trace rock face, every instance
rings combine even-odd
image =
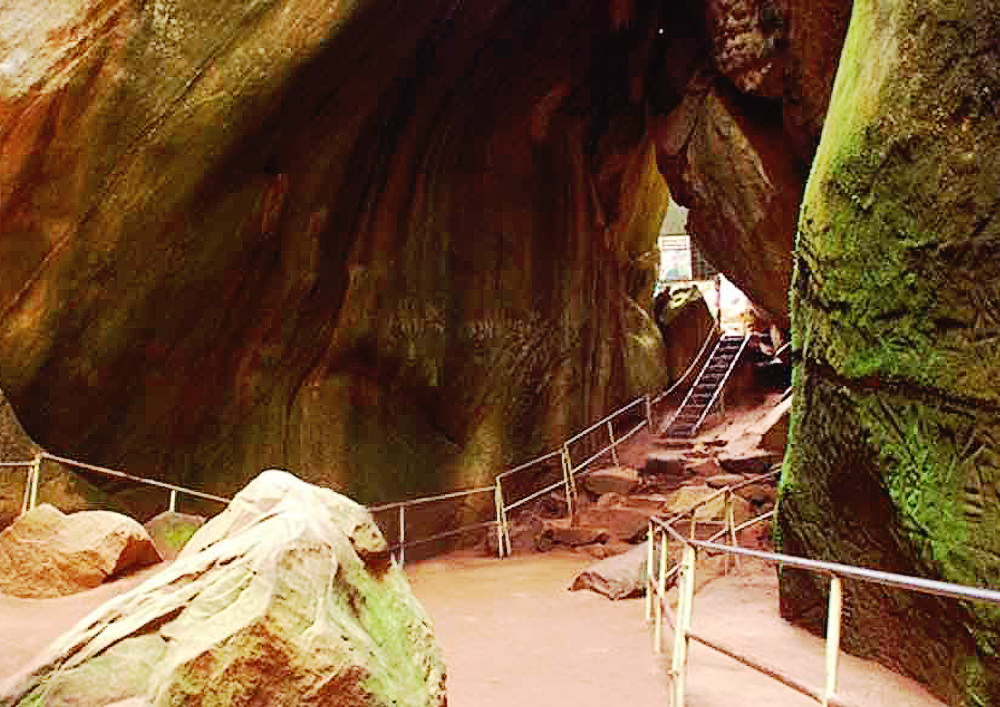
[[[445,707],[445,671],[425,613],[414,598],[401,571],[390,560],[386,544],[366,510],[334,492],[305,484],[285,472],[267,471],[244,489],[224,512],[209,522],[194,536],[177,561],[136,588],[104,605],[52,645],[33,667],[3,685],[0,703],[16,705],[34,704],[44,694],[45,703],[97,707],[131,699],[133,705],[309,705]]]
[[[616,404],[663,383],[662,343],[647,312],[655,275],[655,239],[667,196],[645,127],[644,81],[654,24],[645,3],[632,13],[581,0],[550,6],[507,0],[485,7],[433,0],[396,4],[375,0],[348,4],[313,0],[136,3],[81,0],[40,6],[33,0],[15,0],[0,11],[0,379],[26,428],[44,445],[65,454],[227,493],[246,483],[245,471],[280,464],[368,501],[481,483],[509,463],[548,449]]]
[[[701,350],[705,340],[715,327],[715,321],[699,288],[693,285],[689,287],[661,292],[654,302],[653,315],[665,342],[669,342],[666,353],[666,365],[670,382],[678,380],[687,370]]]
[[[129,517],[106,511],[82,511],[67,515],[50,505],[44,504],[28,512],[0,533],[0,592],[18,597],[35,598],[63,596],[95,587],[127,570],[159,562],[161,558],[143,527]]]
[[[802,212],[792,302],[794,310],[793,344],[798,356],[789,443],[780,502],[780,539],[785,552],[995,588],[1000,548],[995,520],[1000,516],[1000,378],[997,374],[1000,288],[1000,221],[997,217],[1000,167],[1000,53],[997,34],[1000,5],[996,2],[880,2],[856,1],[848,39]],[[848,649],[904,669],[956,705],[1000,705],[1000,621],[995,609],[849,583],[844,638]],[[783,614],[819,629],[825,582],[787,570],[780,581]]]
[[[850,0],[772,2],[768,0],[708,0],[702,3],[672,3],[663,11],[664,41],[657,56],[661,68],[652,101],[655,115],[652,127],[657,143],[659,164],[676,201],[689,208],[688,229],[711,262],[783,326],[789,321],[786,294],[792,271],[791,250],[805,177],[817,141],[849,15]]]
[[[166,560],[172,560],[176,558],[190,539],[205,522],[205,518],[197,515],[166,511],[145,522],[144,526],[161,557]]]

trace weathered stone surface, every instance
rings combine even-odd
[[[648,313],[655,277],[655,237],[668,198],[644,124],[648,44],[656,35],[649,5],[610,21],[606,6],[580,0],[550,6],[507,0],[489,8],[429,0],[403,4],[306,0],[134,3],[81,0],[39,6],[34,0],[15,0],[0,7],[0,145],[0,382],[25,426],[42,445],[82,458],[225,493],[244,485],[249,470],[279,463],[367,501],[482,484],[507,465],[551,448],[613,406],[664,383],[662,341]]]
[[[614,493],[627,495],[635,491],[640,486],[639,472],[632,468],[619,466],[595,470],[587,474],[582,481],[585,488],[592,493],[600,497],[608,493]]]
[[[787,288],[792,273],[791,250],[805,176],[816,144],[846,25],[851,0],[830,0],[817,6],[800,0],[776,4],[767,0],[712,0],[703,4],[671,4],[664,20],[665,34],[662,58],[661,85],[654,94],[652,130],[657,142],[659,165],[677,202],[689,208],[688,229],[711,262],[783,326],[788,325]]]
[[[682,454],[675,452],[665,450],[663,451],[653,451],[648,455],[641,471],[642,475],[663,475],[684,478],[686,469],[686,463]]]
[[[743,482],[747,479],[739,474],[733,474],[721,474],[710,476],[705,478],[705,484],[710,487],[716,489],[735,485]]]
[[[762,422],[765,428],[757,445],[762,449],[775,452],[783,453],[787,445],[789,424],[792,399],[790,395],[771,411]]]
[[[30,511],[0,533],[0,592],[15,596],[36,598],[62,596],[98,586],[106,580],[130,569],[156,563],[161,559],[148,535],[141,525],[126,516],[106,511],[82,511],[66,515],[51,505],[43,504]]]
[[[783,472],[778,531],[784,552],[995,588],[1000,554],[998,479],[1000,475],[1000,378],[997,374],[1000,285],[1000,119],[995,108],[1000,89],[997,1],[857,2],[802,212],[793,292],[794,344],[801,361],[796,368],[789,451]],[[1000,620],[992,609],[852,583],[847,588],[844,643],[851,652],[875,657],[918,678],[953,705],[1000,705]],[[825,581],[795,572],[781,573],[782,612],[820,631]]]
[[[189,514],[167,511],[147,521],[144,526],[158,552],[164,560],[174,560],[190,539],[205,522],[205,517]]]
[[[60,704],[99,707],[115,701],[133,700],[136,705],[192,704],[209,705],[302,705],[441,707],[445,706],[445,671],[426,616],[397,566],[390,562],[385,542],[366,510],[334,492],[306,484],[283,472],[267,471],[241,492],[228,508],[198,531],[176,562],[127,593],[102,606],[48,648],[33,667],[0,686],[0,703],[31,706],[56,693]]]
[[[669,342],[666,348],[666,365],[670,382],[678,380],[694,362],[695,357],[700,353],[707,337],[715,328],[715,321],[711,314],[699,288],[695,285],[686,288],[669,290],[659,293],[653,305],[653,316],[665,342]]]
[[[777,491],[776,486],[771,482],[761,482],[748,485],[738,489],[735,493],[750,502],[759,505],[772,505],[776,501]]]
[[[693,463],[688,463],[686,467],[687,472],[691,475],[705,478],[718,475],[723,474],[724,470],[717,460],[713,457]]]
[[[572,591],[588,589],[614,600],[622,599],[645,594],[647,573],[646,569],[648,550],[646,543],[631,547],[627,552],[603,560],[589,567],[575,577],[569,588]],[[671,586],[676,580],[676,574],[671,579]],[[658,563],[659,557],[654,555],[654,560]]]
[[[686,511],[696,504],[706,501],[695,510],[694,514],[695,520],[725,520],[726,502],[724,494],[718,493],[717,489],[706,486],[690,485],[681,488],[669,495],[662,508],[662,513],[666,515],[673,515]],[[734,519],[737,524],[749,519],[752,515],[750,505],[747,501],[734,494],[733,499],[733,505]]]
[[[728,472],[740,474],[753,474],[766,473],[776,464],[782,462],[782,454],[777,452],[754,450],[732,454],[726,453],[720,454],[717,460],[721,467]]]
[[[575,547],[598,543],[604,543],[609,540],[610,534],[606,529],[572,524],[570,519],[555,519],[544,521],[542,533],[551,543]]]

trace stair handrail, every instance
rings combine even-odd
[[[656,404],[674,392],[687,378],[695,369],[713,340],[721,340],[717,327],[713,326],[708,332],[698,353],[691,361],[684,373],[666,389],[651,399],[651,403]],[[719,335],[719,339],[715,338]]]
[[[725,337],[721,335],[711,353],[705,362],[681,403],[675,411],[663,429],[668,429],[675,421],[692,395],[715,356]]]
[[[700,417],[692,429],[691,436],[694,436],[718,400],[724,390],[725,386],[736,367],[740,359],[750,340],[750,334],[745,334],[739,349],[733,358],[724,376],[720,382]],[[725,336],[720,341],[724,340]]]

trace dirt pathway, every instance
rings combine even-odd
[[[651,633],[642,619],[642,599],[613,602],[590,592],[570,592],[566,589],[576,572],[589,564],[589,558],[567,551],[504,559],[467,555],[454,555],[410,565],[406,570],[415,592],[430,612],[448,667],[449,704],[453,707],[508,707],[514,703],[527,706],[604,707],[611,705],[669,705],[669,633],[666,654],[657,657],[651,650]],[[758,566],[735,576],[711,581],[696,594],[694,626],[707,635],[721,638],[771,663],[779,664],[810,684],[822,684],[823,641],[783,622],[776,614],[777,588],[773,570]],[[62,599],[26,600],[0,595],[0,680],[24,667],[38,651],[101,603],[136,584],[156,568],[139,575]],[[735,706],[804,707],[817,704],[707,648],[692,646],[687,707],[730,707]],[[841,693],[860,707],[944,707],[917,685],[871,663],[844,656],[841,665]]]
[[[613,602],[590,592],[570,592],[566,589],[576,572],[588,564],[588,559],[572,553],[551,553],[503,560],[455,556],[416,564],[407,569],[415,592],[431,613],[449,670],[449,704],[453,707],[507,707],[511,704],[598,707],[610,705],[669,705],[669,632],[664,655],[655,657],[651,649],[651,635],[642,618],[642,599]],[[823,685],[823,641],[782,621],[777,614],[777,582],[773,569],[759,565],[745,568],[741,574],[708,582],[695,597],[694,628],[786,670],[811,685]],[[687,707],[731,707],[735,705],[765,705],[769,707],[803,707],[817,704],[788,688],[698,644],[691,647]],[[918,685],[873,663],[842,655],[839,694],[861,707],[944,707]]]

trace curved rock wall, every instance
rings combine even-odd
[[[895,2],[858,0],[802,211],[793,291],[794,347],[799,357],[790,441],[780,504],[780,539],[786,552],[996,589],[1000,558],[996,521],[1000,512],[1000,390],[997,374],[1000,346],[1000,226],[997,219],[1000,165],[1000,5],[996,2]],[[876,657],[919,678],[954,705],[1000,704],[1000,614],[998,610],[852,584],[848,588],[845,644],[855,652]],[[825,582],[786,570],[780,582],[783,614],[820,628]]]
[[[655,276],[655,238],[667,197],[646,132],[642,88],[651,11],[618,3],[490,3],[270,0],[39,3],[17,0],[0,10],[0,384],[37,441],[61,453],[222,491],[239,487],[261,467],[284,466],[368,501],[483,482],[504,465],[548,448],[607,409],[663,382],[660,336],[646,313]]]

